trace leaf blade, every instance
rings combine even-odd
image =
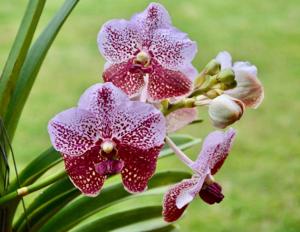
[[[119,201],[131,195],[123,189],[123,185],[120,183],[108,187],[103,189],[100,195],[94,198],[82,197],[72,202],[72,204],[66,206],[47,222],[44,226],[40,228],[39,232],[47,232],[52,231],[55,226],[56,232],[67,231],[72,228],[83,220],[87,218],[96,212],[107,207],[111,204]],[[176,182],[182,179],[190,177],[190,174],[185,172],[171,171],[157,173],[150,181],[148,185],[149,189],[168,185]],[[76,212],[76,214],[73,213]]]
[[[76,5],[80,0],[66,0],[62,6],[52,19],[33,45],[27,55],[23,66],[20,72],[20,76],[17,81],[16,86],[11,99],[9,102],[7,111],[5,115],[4,119],[10,138],[14,138],[13,137],[16,127],[24,106],[38,73],[46,55],[49,49],[57,35],[60,29]]]

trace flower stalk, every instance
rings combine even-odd
[[[165,140],[166,142],[174,152],[177,157],[184,163],[188,166],[191,167],[194,162],[181,151],[181,149],[179,149],[173,141],[167,136],[166,136]]]
[[[61,172],[52,176],[41,182],[36,183],[31,185],[22,187],[18,189],[17,190],[5,195],[0,198],[0,206],[1,206],[7,203],[16,198],[20,198],[34,192],[39,190],[52,184],[66,176],[65,170]]]

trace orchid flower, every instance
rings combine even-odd
[[[232,128],[226,132],[216,131],[209,134],[204,141],[202,149],[196,161],[193,162],[185,159],[185,161],[195,173],[191,179],[186,179],[175,185],[170,187],[170,189],[165,193],[163,203],[163,216],[165,221],[169,222],[176,221],[184,212],[191,201],[198,195],[208,204],[220,203],[224,197],[221,186],[212,178],[212,175],[216,174],[223,164],[230,150],[235,136],[235,132]]]
[[[150,101],[154,102],[159,100],[181,96],[188,94],[191,90],[192,86],[192,78],[196,76],[197,72],[191,63],[197,51],[197,47],[196,43],[190,40],[185,33],[181,32],[172,26],[170,17],[166,9],[161,5],[157,3],[151,3],[144,12],[134,15],[129,21],[125,20],[112,20],[104,24],[99,32],[97,40],[100,52],[106,60],[105,70],[103,76],[104,81],[111,82],[122,90],[131,97],[139,96],[142,101]]]
[[[110,175],[117,173],[121,173],[124,186],[127,191],[132,192],[143,192],[147,187],[147,183],[154,173],[158,155],[163,145],[166,132],[165,120],[161,112],[151,105],[146,103],[130,101],[126,94],[111,83],[96,84],[86,90],[79,100],[78,106],[62,112],[57,115],[49,122],[48,129],[53,147],[63,155],[66,170],[71,180],[78,189],[84,194],[90,196],[96,196],[100,191],[106,178]]]
[[[262,85],[257,76],[257,68],[253,65],[247,62],[235,62],[232,66],[232,60],[231,56],[228,52],[224,51],[219,53],[215,59],[221,64],[221,70],[228,69],[232,69],[235,75],[235,79],[237,83],[237,87],[233,88],[234,89],[226,90],[224,93],[232,97],[236,98],[240,100],[244,103],[246,107],[257,108],[261,103],[264,97],[264,90]]]

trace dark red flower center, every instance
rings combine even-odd
[[[97,164],[95,164],[95,170],[101,175],[110,175],[115,174],[121,172],[122,168],[124,167],[124,163],[123,161],[118,159],[117,155],[118,151],[117,151],[115,142],[111,140],[106,140],[101,143],[100,147],[101,147],[99,152],[101,156],[102,156],[108,159]]]
[[[214,182],[215,183],[209,184],[211,185],[205,184],[204,185],[199,193],[199,195],[206,203],[211,204],[219,203],[223,200],[224,196],[222,193],[222,188],[218,183]]]

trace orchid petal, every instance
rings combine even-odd
[[[184,127],[192,122],[197,119],[198,115],[197,110],[196,108],[184,108],[175,111],[171,113],[166,117],[167,127],[167,132],[169,133],[174,132]]]
[[[181,32],[173,28],[167,29],[160,29],[155,31],[151,45],[149,49],[152,53],[156,60],[164,67],[168,69],[179,70],[190,64],[197,52],[197,47],[196,43],[192,41],[188,38],[186,33]]]
[[[197,183],[197,179],[193,178],[189,179],[186,179],[175,185],[171,186],[165,194],[164,196],[163,203],[163,211],[162,213],[165,221],[167,222],[171,222],[175,221],[181,217],[188,205],[194,198],[196,196],[187,195],[185,200],[185,204],[184,205],[180,204],[180,209],[177,205],[177,198],[184,192],[194,187]]]
[[[114,131],[115,137],[119,139],[122,144],[126,144],[136,148],[144,149],[148,149],[156,146],[160,146],[164,144],[164,140],[166,133],[165,119],[161,112],[155,108],[151,105],[140,102],[130,102],[130,104],[124,105],[123,116],[118,119],[120,123],[123,127],[120,128],[116,123],[114,126]],[[124,131],[121,133],[120,131]]]
[[[246,62],[236,62],[233,67],[233,69],[235,73],[235,78],[237,82],[237,87],[233,89],[225,91],[225,93],[242,101],[247,107],[256,108],[260,105],[264,98],[264,91],[263,87],[261,83],[257,77],[257,68],[253,65],[250,64]]]
[[[75,156],[63,155],[65,166],[66,171],[68,174],[70,179],[73,183],[84,195],[89,196],[93,196],[93,197],[98,195],[105,181],[106,177],[105,175],[100,175],[96,170],[95,165],[104,161],[106,158],[99,154],[99,148],[95,147],[81,156]]]
[[[211,174],[214,175],[220,168],[224,162],[227,157],[230,150],[236,133],[234,129],[230,128],[229,130],[225,132],[219,131],[215,131],[209,134],[204,141],[202,149],[198,157],[193,166],[196,169],[201,171],[202,173],[205,169],[206,165],[208,165],[209,169],[211,170]]]
[[[79,101],[79,107],[94,113],[97,117],[101,126],[100,130],[102,133],[102,137],[113,137],[125,143],[130,144],[133,146],[139,147],[143,149],[162,144],[166,133],[165,130],[165,120],[161,112],[152,105],[134,101],[130,101],[126,94],[111,83],[107,83],[103,84],[96,84],[89,88],[82,96]]]
[[[121,172],[123,184],[126,190],[131,193],[136,193],[145,191],[147,188],[147,184],[149,180],[153,175],[155,171],[157,159],[162,146],[155,147],[144,150],[123,144],[120,144],[118,148],[119,155],[120,159],[122,159],[124,163],[124,167]]]
[[[58,151],[67,155],[71,155],[75,156],[77,155],[81,155],[91,148],[94,145],[98,138],[98,131],[97,129],[99,125],[97,120],[95,116],[91,113],[85,110],[77,108],[72,108],[58,114],[49,122],[48,127],[48,131],[53,147]]]
[[[124,20],[111,20],[103,25],[98,35],[97,41],[100,53],[105,57],[105,59],[113,63],[120,63],[129,59],[133,57],[136,52],[141,48],[141,42],[140,33],[137,28],[133,24],[128,21]]]
[[[148,93],[151,99],[151,100],[155,101],[170,98],[181,96],[188,94],[191,90],[192,86],[192,81],[186,76],[182,73],[178,71],[168,70],[170,69],[165,69],[158,65],[157,64],[153,72],[153,73],[150,74],[149,79],[148,89]]]
[[[221,67],[221,71],[222,70],[230,68],[231,70],[232,66],[232,59],[230,53],[226,52],[228,51],[224,51],[222,52],[221,52],[217,55],[216,60],[216,61],[220,63]]]
[[[123,90],[128,96],[133,97],[139,93],[140,93],[145,83],[144,80],[144,74],[141,72],[132,72],[131,73],[130,68],[132,64],[132,60],[129,61],[116,64],[112,64],[106,65],[106,68],[103,74],[103,78],[105,82],[111,82],[116,86]]]
[[[154,31],[160,28],[167,28],[171,26],[171,20],[169,15],[167,11],[161,4],[156,3],[152,3],[142,12],[137,14],[132,17],[131,22],[139,28],[139,33],[143,36],[144,40],[144,45],[146,45],[147,47],[148,42],[152,40],[152,36]]]
[[[129,100],[127,95],[122,91],[116,87],[111,83],[106,83],[104,84],[96,84],[87,89],[81,97],[78,103],[78,107],[93,113],[97,118],[99,122],[98,127],[102,138],[111,137],[112,133],[112,126],[114,125],[115,119],[118,114],[118,110],[121,105],[126,104]]]
[[[206,167],[206,171],[201,174],[202,175],[193,176],[193,178],[192,178],[195,182],[196,183],[192,186],[183,190],[178,196],[176,200],[176,205],[179,209],[190,203],[200,191],[204,183],[206,177],[209,172],[208,167]]]

